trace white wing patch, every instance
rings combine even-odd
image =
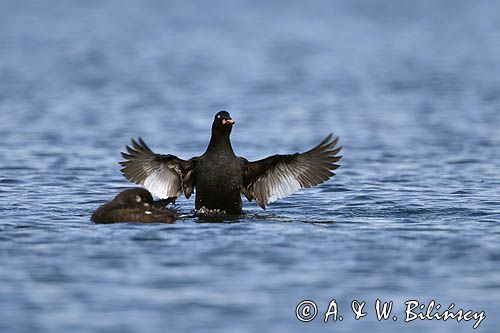
[[[166,199],[170,197],[178,197],[182,193],[180,181],[179,176],[174,169],[164,165],[161,165],[160,169],[156,169],[145,170],[147,174],[149,174],[143,183],[144,187],[152,193],[161,199]]]
[[[285,164],[278,164],[272,172],[266,174],[258,179],[253,186],[254,191],[257,203],[261,205],[266,205],[287,196],[299,191],[302,187],[298,179],[299,174],[294,169],[289,167]],[[265,202],[260,202],[261,197]]]

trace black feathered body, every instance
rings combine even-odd
[[[204,208],[210,211],[215,210],[223,211],[228,214],[240,214],[242,210],[241,189],[243,182],[244,168],[243,161],[235,155],[228,140],[216,137],[211,140],[206,153],[197,160],[194,172],[196,199],[195,207],[197,211]]]

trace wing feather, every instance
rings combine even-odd
[[[258,204],[263,208],[270,203],[294,193],[303,188],[308,188],[321,183],[327,180],[336,174],[332,170],[336,169],[341,165],[335,164],[342,158],[338,154],[342,148],[340,147],[336,148],[338,141],[338,137],[332,140],[332,134],[330,134],[318,145],[306,152],[286,155],[274,155],[258,161],[252,162],[244,160],[245,169],[244,186],[242,191],[249,200],[255,199]]]
[[[177,197],[184,193],[188,198],[192,191],[192,184],[190,188],[183,185],[193,182],[190,177],[194,159],[187,161],[179,158],[173,155],[162,155],[154,153],[140,137],[137,141],[132,139],[132,146],[126,146],[127,152],[120,153],[125,160],[119,163],[124,167],[121,170],[124,176],[129,180],[137,184],[141,184],[152,193],[162,199]]]

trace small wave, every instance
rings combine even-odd
[[[478,159],[466,158],[462,159],[460,159],[450,160],[445,163],[449,164],[471,164],[478,163],[482,162]]]
[[[470,194],[470,192],[463,190],[458,190],[451,193],[453,195],[466,195]]]

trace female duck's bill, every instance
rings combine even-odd
[[[91,221],[98,223],[136,222],[153,223],[173,223],[177,217],[175,210],[164,207],[175,200],[172,199],[154,200],[150,192],[142,188],[131,188],[120,193],[111,201],[99,207],[91,216]]]

